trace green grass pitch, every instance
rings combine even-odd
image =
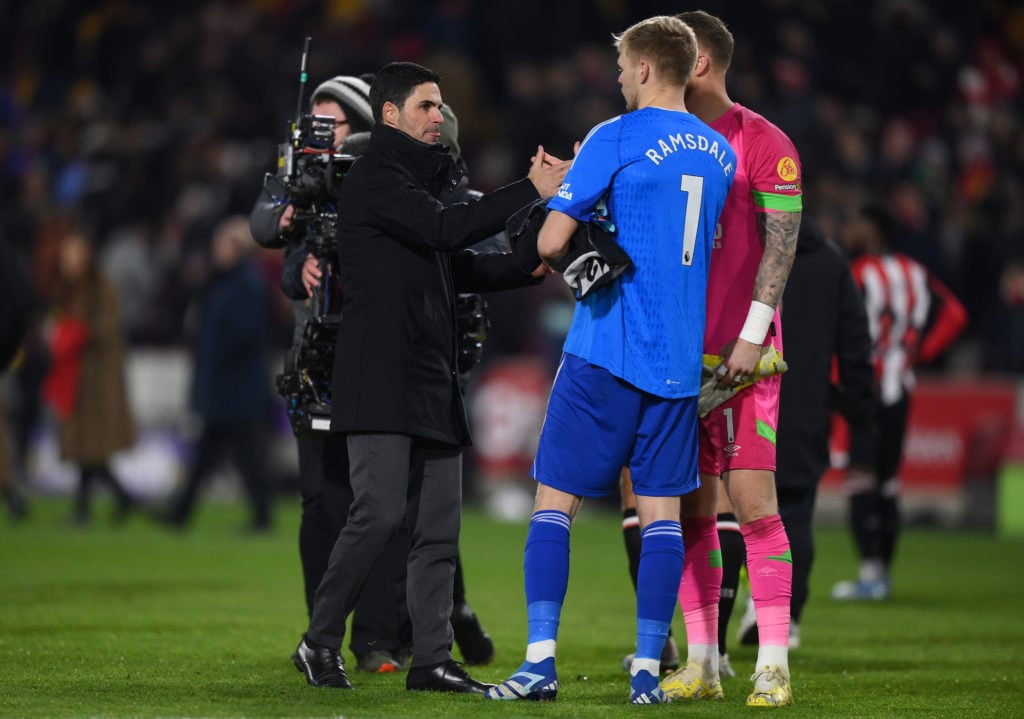
[[[730,655],[740,677],[724,680],[725,701],[637,708],[628,705],[628,679],[619,664],[634,638],[634,604],[617,516],[593,509],[580,514],[572,534],[572,575],[559,637],[558,662],[561,687],[557,702],[490,703],[476,697],[405,692],[403,675],[352,674],[356,692],[309,688],[289,660],[305,623],[297,548],[298,500],[279,503],[277,530],[265,537],[243,536],[244,511],[237,505],[205,503],[192,529],[175,534],[135,516],[124,527],[110,527],[102,510],[91,529],[66,527],[67,501],[52,499],[33,502],[31,516],[18,526],[0,520],[0,718],[326,717],[369,718],[612,717],[654,712],[666,716],[728,717],[775,710],[792,717],[1024,717],[1024,541],[937,530],[908,529],[900,546],[892,601],[875,604],[838,604],[827,597],[832,582],[852,576],[855,568],[850,539],[842,528],[820,528],[811,598],[802,623],[802,647],[790,653],[795,705],[785,709],[748,709],[744,704],[756,650],[730,642]],[[526,632],[521,570],[526,523],[499,524],[467,509],[462,544],[469,600],[498,646],[494,664],[471,669],[480,681],[501,681],[522,662]],[[673,628],[680,639],[686,634],[678,610]]]

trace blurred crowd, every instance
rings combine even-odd
[[[297,108],[303,39],[312,38],[307,74],[313,85],[334,74],[371,72],[392,59],[415,60],[442,73],[444,98],[460,115],[460,140],[475,188],[488,191],[522,174],[537,144],[563,157],[594,123],[623,111],[610,36],[643,16],[691,9],[677,3],[612,0],[570,3],[474,3],[467,0],[220,0],[167,3],[125,0],[0,2],[0,228],[3,250],[29,256],[43,305],[54,295],[54,245],[74,215],[98,242],[102,266],[121,296],[122,317],[130,346],[178,347],[187,344],[189,309],[211,272],[209,248],[214,229],[227,215],[248,214]],[[1024,373],[1024,8],[1000,2],[961,3],[914,0],[768,0],[758,3],[703,2],[695,5],[724,17],[737,37],[737,52],[730,75],[732,97],[776,122],[798,145],[805,170],[805,207],[835,237],[854,208],[869,199],[883,198],[902,224],[900,249],[925,263],[963,299],[971,321],[953,361],[967,370]],[[533,293],[534,313],[494,300],[491,357],[506,353],[557,355],[568,297],[553,287]],[[292,314],[281,293],[273,291],[272,336],[282,350],[289,341]],[[258,259],[268,286],[276,289],[280,252],[262,251]]]

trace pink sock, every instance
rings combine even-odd
[[[718,645],[718,607],[722,578],[722,559],[715,517],[685,518],[682,523],[684,547],[684,568],[679,590],[679,603],[684,615],[688,644]]]
[[[748,571],[756,614],[760,646],[787,646],[790,621],[790,608],[792,593],[792,559],[789,542],[780,517],[776,514],[741,526],[746,546]]]

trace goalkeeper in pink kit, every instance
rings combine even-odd
[[[720,699],[723,695],[719,674],[718,608],[722,578],[722,555],[716,518],[720,483],[746,547],[748,569],[757,616],[760,644],[748,706],[781,706],[793,702],[787,655],[793,568],[790,547],[778,510],[774,480],[780,376],[760,380],[709,412],[700,422],[700,456],[701,489],[683,498],[681,519],[686,550],[684,571],[679,596],[687,631],[687,664],[661,681],[661,686],[671,699]],[[802,209],[800,160],[792,143],[782,131],[758,114],[733,102],[727,95],[725,77],[733,52],[733,37],[721,20],[702,11],[691,11],[677,16],[693,28],[698,42],[698,64],[686,90],[686,102],[692,112],[726,137],[738,153],[737,175],[723,211],[713,249],[708,288],[704,352],[724,357],[718,371],[720,387],[750,380],[763,350],[770,345],[783,349],[779,305],[794,257]]]

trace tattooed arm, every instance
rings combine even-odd
[[[755,280],[753,299],[776,308],[779,304],[795,257],[801,213],[782,212],[760,214],[759,224],[764,251]]]
[[[797,212],[776,212],[761,214],[758,219],[764,251],[755,280],[753,300],[773,308],[778,308],[795,256],[801,213]],[[726,371],[718,386],[727,387],[737,376],[750,377],[760,356],[761,344],[738,338],[722,350]]]

